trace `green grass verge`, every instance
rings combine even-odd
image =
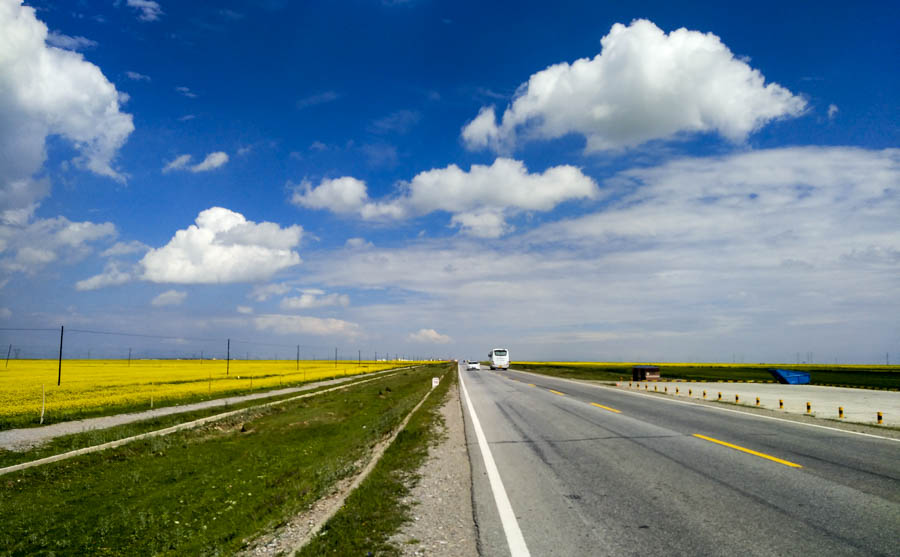
[[[165,428],[210,416],[244,408],[249,408],[267,403],[333,388],[336,385],[326,385],[307,390],[257,399],[233,404],[163,416],[107,428],[87,431],[58,437],[28,451],[12,451],[0,449],[0,468],[31,461],[83,448],[97,445]],[[363,375],[347,381],[341,385],[349,385],[357,382],[375,378],[379,376]]]
[[[296,555],[304,557],[327,555],[400,555],[400,549],[388,540],[406,522],[411,520],[411,506],[403,501],[417,481],[416,471],[420,468],[428,454],[428,447],[439,439],[442,434],[438,426],[441,422],[440,410],[449,389],[458,380],[454,365],[450,373],[445,373],[441,383],[411,418],[406,427],[398,436],[366,479],[355,491],[351,493],[340,510],[325,526],[318,536],[312,540]]]
[[[783,365],[727,366],[704,365],[690,366],[667,366],[663,364],[659,364],[661,379],[675,379],[705,381],[746,381],[765,382],[774,380],[766,369],[774,367],[811,372],[811,384],[900,390],[900,369],[872,370],[837,366]],[[573,379],[606,381],[631,380],[631,365],[602,364],[597,366],[581,364],[576,365],[531,363],[527,364],[513,363],[513,368],[554,376]]]
[[[117,448],[0,476],[0,503],[4,524],[0,532],[0,554],[182,555],[232,554],[248,539],[290,518],[327,493],[336,482],[352,473],[371,446],[394,428],[429,389],[435,366],[424,366],[368,383],[275,407],[250,409],[246,414],[192,430],[136,442]]]

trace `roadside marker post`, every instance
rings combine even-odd
[[[839,406],[838,410],[839,410],[838,414],[840,419],[843,419],[844,417],[844,410],[842,406]]]
[[[808,401],[806,404],[806,411],[808,414],[811,413],[811,403]]]
[[[882,425],[883,423],[883,417],[882,412],[879,411],[876,413],[877,417],[877,423],[878,425]]]
[[[739,394],[735,394],[735,403],[738,404],[739,402]]]
[[[722,392],[718,392],[718,396],[717,400],[721,401],[722,397]]]
[[[779,399],[779,409],[783,409],[784,405],[784,403],[783,399]]]
[[[756,400],[756,406],[759,406],[760,404],[760,399],[757,395]]]

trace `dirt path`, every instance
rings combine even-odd
[[[230,397],[189,404],[164,407],[151,410],[57,423],[39,427],[15,429],[0,431],[0,449],[15,451],[25,451],[40,445],[54,438],[66,435],[107,428],[163,416],[210,408],[225,407],[243,402],[274,397],[281,395],[306,391],[325,386],[338,384],[356,379],[361,376],[351,376],[310,383],[302,386]],[[395,370],[386,370],[365,375],[368,377]]]

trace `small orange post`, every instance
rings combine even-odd
[[[806,404],[806,411],[807,413],[811,413],[811,404],[812,403],[808,402]]]
[[[707,394],[706,390],[703,390],[703,395],[702,393],[703,399],[706,399]]]
[[[735,394],[735,403],[739,403],[739,394]]]
[[[675,389],[675,394],[678,395],[679,393],[679,387],[676,386]]]
[[[757,395],[756,400],[756,406],[759,406],[760,404],[760,399]]]
[[[883,417],[882,412],[879,411],[875,414],[877,414],[877,424],[882,425],[883,423]]]
[[[779,399],[779,409],[783,409],[784,403],[783,399]]]
[[[844,417],[844,410],[842,406],[839,406],[839,418],[843,419]]]
[[[722,398],[722,393],[720,392],[718,392],[718,400],[721,400]]]
[[[688,396],[692,396],[692,389],[689,388],[688,394],[690,395]]]

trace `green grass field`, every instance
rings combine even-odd
[[[753,381],[758,382],[775,381],[767,369],[775,367],[783,369],[806,371],[811,374],[811,384],[883,389],[900,390],[900,366],[842,366],[820,365],[747,364],[653,363],[660,367],[661,380],[732,381]],[[569,362],[513,362],[510,367],[555,376],[576,379],[609,381],[630,380],[633,363]]]
[[[278,525],[329,492],[332,485],[356,471],[356,466],[375,442],[390,432],[430,389],[432,376],[446,374],[452,366],[441,364],[408,370],[365,384],[274,407],[248,409],[244,415],[169,436],[134,442],[122,447],[8,474],[1,478],[0,506],[4,511],[4,526],[0,531],[0,554],[172,555],[232,554],[242,546],[244,541]]]

